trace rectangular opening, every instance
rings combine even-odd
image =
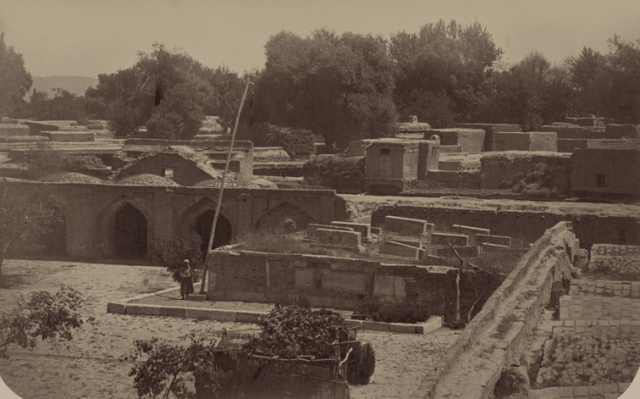
[[[605,187],[606,185],[606,175],[604,174],[596,174],[596,186],[599,187]]]
[[[164,168],[162,169],[163,177],[165,177],[171,179],[173,179],[174,175],[174,171],[173,168]]]
[[[390,155],[390,149],[381,148],[380,151],[380,155]]]

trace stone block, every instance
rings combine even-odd
[[[453,225],[452,228],[454,233],[457,233],[469,236],[470,241],[469,245],[475,245],[475,241],[474,243],[473,240],[476,234],[485,235],[490,235],[490,229],[487,229],[475,227],[460,225]]]
[[[495,140],[495,147],[494,151],[529,151],[529,147],[530,137],[528,133],[512,132],[499,132],[494,134]]]
[[[375,275],[374,277],[373,294],[377,296],[400,298],[406,297],[405,288],[405,282],[403,277],[390,276],[386,275]]]
[[[77,132],[55,131],[52,132],[48,131],[42,131],[38,134],[49,138],[50,142],[86,142],[95,141],[95,134],[90,132]]]
[[[429,139],[433,135],[438,135],[440,138],[440,145],[460,145],[462,153],[481,153],[484,147],[485,137],[486,134],[484,130],[480,129],[451,128],[453,129],[435,129],[425,133],[425,139]]]
[[[528,151],[546,151],[557,152],[557,134],[554,132],[528,132],[529,138],[529,147]]]
[[[294,271],[294,282],[296,287],[312,288],[316,288],[314,280],[314,269],[309,268],[309,269],[296,268]]]
[[[354,230],[353,228],[345,227],[341,226],[329,225],[310,223],[307,226],[307,237],[315,237],[316,235],[316,231],[318,228],[345,231],[349,231],[353,232]]]
[[[345,231],[329,229],[317,228],[315,238],[318,242],[352,248],[359,248],[361,245],[361,235],[359,232]]]
[[[189,318],[211,320],[211,309],[201,308],[186,308],[185,311],[184,318]]]
[[[371,228],[369,224],[359,223],[348,222],[332,221],[331,224],[333,226],[349,228],[353,231],[360,232],[362,239],[370,238]]]
[[[266,317],[264,313],[259,312],[241,311],[237,311],[236,314],[236,322],[245,323],[250,323],[261,324],[265,317]]]
[[[385,323],[369,321],[363,321],[362,324],[362,330],[379,331],[390,331],[390,323]]]
[[[381,245],[379,246],[378,253],[384,255],[388,255],[409,258],[417,260],[420,258],[420,254],[421,250],[417,247],[403,244],[392,241],[386,241]]]
[[[127,305],[122,303],[113,303],[109,302],[107,305],[107,313],[121,314],[125,314],[125,312]]]
[[[427,233],[427,226],[428,224],[426,220],[415,219],[391,216],[385,216],[384,225],[384,230],[402,235],[411,236],[420,236]]]
[[[20,124],[6,124],[2,123],[4,124],[0,124],[0,136],[29,136],[30,130],[28,126]]]
[[[498,245],[507,247],[511,247],[511,237],[506,236],[484,235],[476,235],[474,239],[477,246],[478,245],[486,243]]]
[[[371,234],[378,235],[380,235],[382,231],[382,228],[378,227],[371,227],[370,230],[371,230]]]
[[[446,233],[437,233],[433,232],[431,238],[431,243],[435,245],[448,245],[449,243],[455,246],[469,246],[468,242],[469,240],[467,235],[454,234]]]
[[[211,309],[213,310],[210,310],[210,318],[211,320],[227,322],[236,322],[237,320],[237,312],[232,310]]]
[[[181,307],[169,307],[165,306],[160,308],[160,316],[175,317],[179,317],[184,318],[185,316],[185,308]]]
[[[126,310],[126,314],[131,315],[141,315],[156,316],[160,316],[160,307],[152,305],[132,304],[127,304]]]
[[[436,330],[442,327],[443,319],[441,316],[430,316],[427,322],[417,323],[416,328],[416,333],[421,334],[427,334]]]
[[[402,333],[415,334],[416,332],[416,326],[415,324],[395,323],[391,323],[389,327],[389,331],[391,332]]]
[[[348,327],[357,327],[361,329],[362,329],[362,325],[363,321],[362,320],[346,319],[345,322],[346,323]]]
[[[458,253],[458,255],[464,259],[471,258],[476,258],[480,257],[482,253],[482,249],[477,246],[466,246],[468,247],[463,247],[445,248],[441,248],[437,249],[437,256],[440,256],[448,258],[453,258],[457,259],[456,253],[455,255],[454,250]]]
[[[369,277],[365,274],[360,273],[342,272],[330,270],[321,270],[321,288],[324,290],[343,291],[359,293],[365,291],[367,281]]]

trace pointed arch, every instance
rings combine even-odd
[[[308,224],[315,220],[309,214],[287,200],[281,202],[264,213],[258,220],[255,227],[259,231],[267,231],[278,234],[286,232],[290,232],[306,230]]]
[[[149,240],[152,236],[154,221],[149,212],[141,201],[123,194],[102,210],[98,215],[95,227],[95,247],[100,255],[104,256],[131,257],[149,257]],[[123,233],[134,239],[135,250],[129,252],[123,248],[125,245],[122,237],[116,238]],[[125,227],[127,223],[131,223],[130,228]]]
[[[203,197],[198,200],[180,215],[177,232],[180,236],[185,238],[194,233],[200,235],[203,241],[203,249],[206,248],[209,238],[211,225],[216,207],[216,202],[207,197]],[[234,231],[237,231],[234,224],[234,219],[231,215],[225,208],[221,206],[216,232],[213,245],[213,249],[219,246],[230,244]]]

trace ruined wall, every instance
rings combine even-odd
[[[619,273],[640,274],[640,246],[619,245],[594,244],[591,249],[589,268],[591,270],[607,270]]]
[[[497,189],[504,180],[511,181],[520,173],[525,174],[531,170],[539,163],[544,163],[551,169],[557,168],[559,169],[571,167],[572,163],[571,158],[568,154],[532,153],[525,153],[513,151],[484,155],[481,159],[481,177],[480,188],[493,189]]]
[[[480,123],[476,124],[472,123],[458,123],[455,127],[474,129],[483,129],[485,132],[485,138],[484,142],[483,151],[495,151],[495,133],[500,132],[522,132],[521,126],[513,124],[484,124]]]
[[[638,224],[639,220],[633,217],[601,217],[593,215],[569,214],[555,214],[550,212],[485,210],[464,209],[441,206],[381,206],[372,213],[371,223],[372,227],[381,227],[384,222],[384,217],[388,215],[426,220],[435,224],[437,231],[451,231],[451,226],[456,224],[490,229],[492,234],[522,239],[526,242],[534,242],[549,228],[562,221],[572,221],[574,233],[580,238],[581,247],[590,249],[592,245],[598,243],[621,244],[635,244],[640,243],[640,229]]]
[[[173,176],[172,180],[183,186],[191,186],[200,182],[213,179],[213,177],[197,167],[194,161],[188,160],[178,154],[164,153],[158,153],[152,156],[142,158],[121,172],[119,179],[125,178],[129,176],[144,174],[151,174],[159,176],[164,176],[164,169],[171,168],[173,172]],[[239,172],[239,164],[237,161],[230,164],[230,170],[234,172]]]
[[[571,182],[572,191],[583,192],[587,191],[605,194],[609,193],[630,194],[636,194],[640,186],[640,176],[636,173],[629,173],[637,170],[640,166],[640,159],[639,152],[633,149],[575,149],[572,156],[573,164]]]

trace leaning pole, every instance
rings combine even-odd
[[[214,239],[217,222],[219,217],[224,185],[228,171],[232,153],[234,141],[243,105],[250,85],[254,84],[248,81],[245,88],[236,118],[234,128],[232,133],[224,171],[220,185],[214,218],[212,223],[209,241],[208,243],[206,257],[202,268],[203,270],[200,290],[200,294],[204,294],[205,290],[205,284],[207,273],[207,267],[210,254]]]

